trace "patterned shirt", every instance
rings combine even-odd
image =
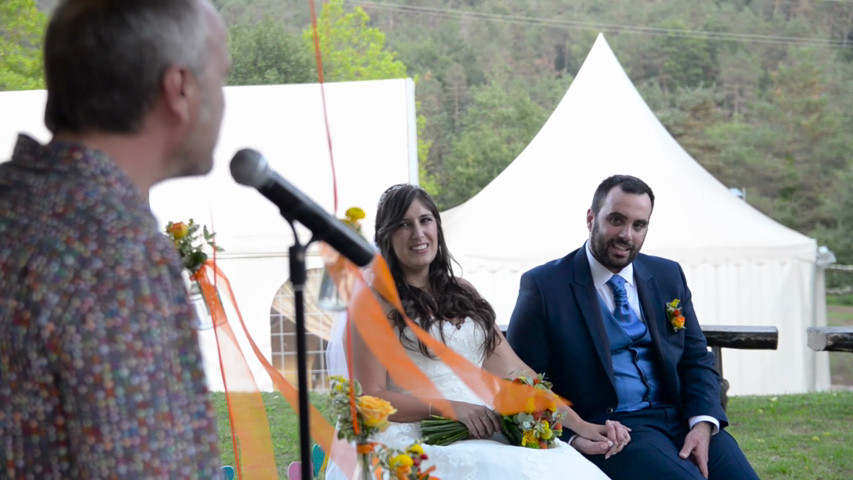
[[[196,332],[190,327],[195,315],[189,304],[177,253],[166,236],[160,233],[144,196],[103,152],[90,150],[78,144],[54,142],[44,146],[21,134],[10,162],[0,164],[0,478],[29,479],[185,478],[219,478],[220,463],[216,420],[208,394]]]

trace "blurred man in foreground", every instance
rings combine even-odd
[[[148,189],[166,178],[209,173],[224,108],[223,87],[230,67],[224,23],[208,0],[66,0],[56,6],[45,36],[44,58],[48,97],[44,119],[54,138],[45,146],[21,134],[10,161],[0,166],[0,477],[44,479],[77,478],[215,478],[219,473],[218,437],[195,331],[191,328],[194,318],[181,275],[181,263],[173,246],[160,230],[148,206]]]

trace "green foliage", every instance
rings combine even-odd
[[[317,80],[312,53],[298,37],[289,33],[268,15],[256,23],[243,22],[229,27],[229,48],[234,66],[228,80],[229,85],[254,85],[277,84],[309,83]]]
[[[24,90],[44,88],[44,82],[42,66],[41,48],[44,31],[46,24],[46,16],[37,10],[35,0],[1,0],[0,5],[0,91],[7,90]]]
[[[460,132],[453,140],[443,162],[442,188],[439,199],[443,208],[448,208],[463,202],[481,189],[503,170],[526,146],[547,118],[549,112],[534,102],[520,85],[510,85],[506,89],[496,83],[471,88],[471,106],[459,117]]]
[[[853,169],[853,137],[849,133],[853,113],[853,3],[746,0],[688,1],[597,0],[477,1],[436,0],[430,3],[392,0],[362,9],[334,0],[324,5],[318,23],[326,77],[329,81],[410,76],[417,79],[419,161],[421,181],[446,209],[472,196],[513,160],[553,111],[601,30],[625,69],[661,121],[689,153],[725,185],[746,189],[748,202],[776,220],[815,238],[835,251],[840,263],[853,264],[853,248],[847,234],[851,227],[850,173]],[[290,30],[303,29],[303,38],[313,51],[313,35],[304,10],[284,8],[273,0],[216,0],[229,13],[255,20],[266,9]],[[826,42],[848,42],[843,46],[828,46]]]
[[[406,78],[406,66],[396,58],[396,54],[385,48],[385,35],[381,30],[369,26],[370,17],[358,6],[350,12],[344,12],[343,0],[332,0],[323,5],[321,13],[317,21],[319,42],[325,81],[343,81]],[[304,40],[313,50],[314,40],[314,30],[309,27],[303,33]]]

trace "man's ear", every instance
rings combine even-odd
[[[587,226],[589,231],[591,232],[592,230],[594,219],[594,215],[592,211],[592,209],[588,209],[587,214]]]
[[[191,82],[191,73],[185,68],[173,65],[167,68],[162,78],[162,88],[165,105],[168,111],[175,115],[181,123],[189,123],[191,114],[190,107],[189,94],[193,88]]]

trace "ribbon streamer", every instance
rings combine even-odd
[[[235,459],[238,473],[246,470],[248,479],[277,479],[276,464],[272,446],[268,419],[262,398],[222,306],[218,292],[210,280],[210,275],[222,288],[236,313],[245,336],[257,358],[271,379],[275,388],[283,396],[295,413],[299,414],[298,389],[288,382],[280,372],[273,367],[256,345],[244,322],[228,279],[215,263],[209,260],[202,268],[197,276],[205,300],[208,304],[216,332],[223,378],[225,383],[232,429],[235,434]],[[335,438],[334,429],[314,405],[309,404],[309,423],[311,438],[326,452],[338,452],[332,459],[342,468],[354,468],[356,461],[354,453],[351,449],[341,448],[341,444],[349,445]],[[229,382],[233,385],[235,381],[246,390],[237,392],[228,388]],[[253,387],[240,379],[250,378]],[[231,359],[226,363],[225,358]]]

